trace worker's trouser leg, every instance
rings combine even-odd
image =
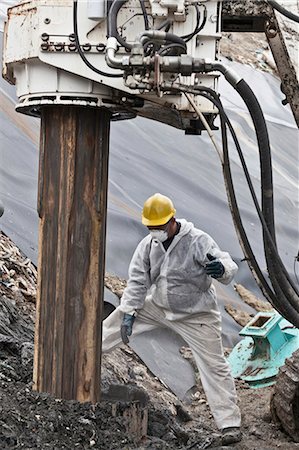
[[[185,320],[182,322],[172,322],[171,326],[187,343],[191,349],[199,371],[201,380],[208,402],[211,411],[213,415],[218,428],[222,429],[228,427],[240,427],[241,419],[240,411],[237,405],[237,397],[233,378],[232,378],[229,366],[224,356],[221,338],[221,323],[217,316],[211,313],[204,315],[203,319],[199,316]]]
[[[214,313],[206,313],[197,315],[183,320],[175,321],[166,320],[163,311],[151,302],[146,301],[143,309],[139,311],[133,327],[133,334],[132,339],[139,334],[153,329],[157,327],[165,327],[171,329],[180,335],[184,339],[191,349],[195,359],[200,375],[203,387],[212,413],[219,429],[236,426],[240,426],[240,412],[236,403],[237,400],[234,383],[228,364],[223,354],[221,339],[221,324],[219,319]],[[118,346],[121,342],[120,329],[123,313],[117,308],[103,323],[103,352],[107,352]]]

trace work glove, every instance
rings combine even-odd
[[[132,332],[133,324],[135,320],[135,316],[130,314],[124,313],[123,319],[121,325],[121,337],[124,344],[128,344],[129,342],[128,336],[131,336]]]
[[[207,274],[213,278],[217,279],[222,277],[225,271],[225,269],[222,263],[215,257],[208,253],[207,257],[210,262],[208,262],[205,266],[205,270]]]

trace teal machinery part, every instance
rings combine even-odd
[[[253,388],[269,386],[275,383],[275,378],[278,373],[279,368],[284,365],[285,359],[291,356],[293,352],[299,348],[299,330],[281,316],[276,312],[260,312],[241,330],[239,334],[244,337],[233,349],[228,358],[233,377],[244,380]]]

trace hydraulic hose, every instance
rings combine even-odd
[[[120,44],[122,46],[131,51],[132,45],[126,42],[119,34],[117,30],[117,17],[118,13],[121,8],[127,1],[128,0],[114,0],[110,8],[108,13],[107,24],[107,37],[114,37]]]
[[[226,129],[225,118],[221,115],[221,126],[223,146],[223,155],[224,159],[223,168],[223,172],[226,183],[225,183],[227,191],[228,198],[233,212],[233,216],[234,222],[237,227],[239,231],[243,241],[245,236],[247,241],[247,236],[243,234],[245,231],[242,224],[236,199],[232,178],[229,160]],[[277,292],[275,288],[276,296],[271,296],[270,302],[280,314],[288,320],[298,328],[299,326],[299,312],[287,301],[283,301],[284,295],[282,291]],[[245,247],[248,251],[248,242],[246,242]],[[254,261],[250,259],[251,264]],[[260,270],[258,267],[258,273]],[[259,277],[262,275],[259,273]]]
[[[268,284],[257,262],[247,237],[247,235],[243,226],[236,198],[234,192],[231,174],[225,168],[228,164],[228,158],[223,168],[225,177],[224,177],[227,182],[226,186],[229,200],[229,204],[237,231],[240,238],[239,240],[247,261],[257,282],[265,296],[274,307],[276,298],[274,293]],[[223,120],[225,120],[228,125],[238,152],[239,156],[241,156],[242,152],[235,132],[224,110],[219,98],[215,92],[210,89],[202,87],[198,87],[192,93],[198,94],[197,90],[199,90],[201,95],[209,100],[218,108],[222,122],[221,123],[223,126]],[[226,129],[222,126],[222,134],[224,149],[227,147]],[[205,89],[209,95],[204,93]],[[230,177],[226,177],[228,173]],[[228,188],[230,184],[232,187]]]
[[[275,302],[275,295],[269,285],[260,269],[255,257],[243,226],[235,196],[232,196],[232,199],[229,198],[229,204],[232,214],[238,235],[241,247],[242,247],[245,257],[254,276],[259,286],[266,297],[273,306]],[[214,104],[218,109],[222,120],[224,117],[230,128],[231,134],[238,150],[241,151],[239,143],[233,128],[228,118],[225,113],[219,98],[217,94],[212,89],[201,86],[197,86],[192,88],[181,85],[174,90],[184,92],[188,92],[196,95],[200,95],[206,98]],[[225,142],[224,138],[223,142]]]
[[[244,80],[241,80],[235,88],[245,102],[253,121],[256,132],[260,154],[261,179],[262,199],[262,209],[268,229],[273,240],[276,244],[274,220],[273,191],[271,152],[267,128],[264,116],[258,101],[252,90]],[[284,292],[289,294],[291,303],[296,304],[299,313],[299,293],[293,284],[284,266],[276,258],[267,234],[263,229],[265,244],[265,254],[271,280],[272,282],[272,277],[278,281],[278,288],[282,287]]]
[[[148,30],[149,28],[149,24],[148,17],[145,5],[145,0],[139,0],[139,1],[142,11],[144,19],[145,30]]]
[[[264,213],[268,228],[273,240],[276,246],[274,218],[273,191],[272,168],[271,153],[268,133],[263,113],[257,100],[251,89],[243,79],[236,84],[235,88],[245,103],[249,111],[254,124],[257,136],[258,144],[260,151],[261,181],[262,203],[262,209]]]
[[[269,231],[276,246],[275,228],[274,221],[273,190],[271,152],[268,133],[264,116],[255,95],[244,79],[234,79],[234,73],[232,77],[229,70],[220,64],[214,64],[213,68],[220,71],[231,85],[239,94],[245,103],[248,109],[254,124],[254,126],[260,151],[261,184],[262,200],[262,208]]]
[[[227,68],[218,63],[211,66],[214,70],[218,70],[225,75],[226,79],[239,94],[242,98],[248,109],[253,122],[256,133],[259,149],[261,173],[262,197],[262,209],[268,229],[275,246],[274,252],[268,237],[267,232],[263,228],[264,240],[265,244],[264,247],[268,270],[273,286],[278,278],[277,290],[280,292],[282,287],[284,292],[288,295],[289,300],[295,308],[299,310],[299,294],[297,289],[290,278],[284,266],[279,259],[275,257],[276,248],[276,244],[274,220],[273,193],[272,171],[271,152],[267,128],[264,116],[256,96],[248,85],[243,79],[239,79],[234,72],[230,72]]]
[[[246,170],[246,178],[250,177],[237,138],[230,122],[224,111],[223,107],[220,101],[216,102],[212,102],[216,105],[219,110],[221,119],[221,125],[223,144],[223,155],[224,159],[223,170],[229,202],[235,224],[241,238],[241,247],[245,250],[244,254],[249,256],[249,261],[253,269],[253,275],[256,273],[260,282],[262,281],[263,293],[266,286],[266,298],[268,298],[271,304],[277,309],[279,313],[296,326],[298,327],[299,321],[299,312],[297,303],[294,305],[280,288],[279,283],[273,282],[273,277],[270,276],[276,295],[270,290],[256,261],[249,243],[241,220],[234,190],[229,162],[226,130],[223,124],[223,120],[225,120],[230,129],[242,163],[243,169],[245,164]],[[254,190],[250,179],[250,191]]]
[[[172,21],[170,19],[166,19],[162,24],[160,24],[158,28],[155,29],[159,30],[163,30],[164,27],[164,31],[168,32],[172,24]]]
[[[78,0],[74,0],[73,7],[73,23],[75,42],[78,52],[79,55],[83,61],[91,70],[100,75],[105,76],[111,78],[121,78],[124,76],[121,74],[117,74],[107,73],[99,69],[91,64],[89,60],[85,57],[84,52],[82,51],[79,39],[78,28],[78,22],[77,18],[78,14]]]
[[[265,253],[269,274],[276,296],[271,295],[270,301],[280,313],[296,326],[299,320],[299,309],[298,298],[291,290],[284,276],[285,269],[282,263],[277,252],[273,241],[269,235],[269,231],[266,224],[262,219]],[[244,232],[243,226],[241,227],[240,218],[233,188],[230,172],[228,165],[228,159],[226,158],[223,168],[227,186],[229,198],[232,205],[232,209],[234,221],[237,226],[240,233],[245,250],[245,255],[250,253],[250,261],[252,264],[252,252]],[[252,194],[254,193],[252,184],[249,175],[242,153],[235,134],[230,122],[227,117],[220,102],[215,103],[219,110],[221,115],[225,117],[231,132],[234,140],[237,145],[237,149],[242,163],[243,169],[245,164],[246,171],[244,170],[250,188]],[[260,269],[256,267],[255,260],[253,265],[255,271],[260,279],[261,276]],[[273,261],[273,270],[266,253],[268,249]],[[261,220],[263,216],[256,204],[259,215]],[[257,200],[255,194],[253,196],[257,205]],[[267,288],[267,294],[271,293]],[[280,288],[282,283],[283,289]],[[263,281],[263,288],[265,286]],[[224,158],[226,156],[224,152]]]
[[[119,12],[122,7],[128,0],[114,0],[110,8],[108,13],[107,24],[107,38],[112,37],[116,38],[119,44],[128,50],[132,50],[132,44],[127,43],[125,39],[118,34],[117,25],[117,17]],[[140,3],[144,19],[145,30],[149,30],[149,25],[148,18],[144,4],[144,0],[140,0]]]
[[[205,25],[207,20],[207,9],[205,5],[203,5],[204,9],[204,13],[202,22],[200,25],[200,13],[199,8],[197,4],[193,5],[195,6],[197,14],[197,21],[196,26],[193,32],[187,35],[181,36],[185,41],[186,43],[189,41],[204,28]]]
[[[283,15],[291,20],[296,22],[299,23],[299,16],[293,13],[285,8],[277,2],[274,0],[268,0],[268,2],[272,7]]]
[[[218,96],[214,91],[208,88],[202,87],[191,88],[180,85],[177,89],[183,92],[188,92],[208,98],[218,109],[220,114],[223,143],[223,151],[225,160],[223,167],[224,178],[226,182],[226,186],[229,203],[239,240],[245,256],[253,275],[262,291],[271,304],[276,308],[279,313],[296,326],[299,324],[299,312],[295,303],[295,308],[289,301],[279,286],[275,286],[275,295],[273,292],[260,269],[252,250],[242,223],[234,190],[229,163],[226,131],[223,120],[227,123],[238,151],[247,181],[257,209],[259,213],[260,219],[262,214],[258,205],[258,202],[253,188],[248,170],[235,132],[225,112]],[[261,220],[263,227],[268,231],[266,225],[265,220]],[[276,250],[273,241],[271,240],[272,247]]]
[[[161,56],[173,55],[175,52],[178,56],[179,55],[186,53],[186,47],[179,44],[172,43],[172,44],[167,45],[157,51],[157,55],[158,54]]]
[[[124,38],[122,38],[118,32],[117,27],[117,16],[121,8],[128,0],[114,0],[109,10],[107,22],[107,37],[113,37],[117,40],[120,45],[124,47],[128,50],[131,50],[133,45],[126,42]],[[142,1],[141,4],[145,22],[145,27],[146,31],[142,35],[143,40],[151,40],[155,41],[156,37],[163,34],[163,40],[167,43],[174,43],[185,48],[186,50],[186,45],[185,40],[171,33],[154,30],[148,30],[148,22],[146,12]]]
[[[180,37],[171,33],[163,31],[153,30],[148,30],[150,31],[145,31],[140,37],[140,41],[143,45],[147,43],[149,40],[154,42],[166,44],[167,43],[171,43],[176,44],[185,48],[186,51],[186,44],[184,40]]]

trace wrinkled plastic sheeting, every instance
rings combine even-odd
[[[191,365],[180,353],[180,348],[187,345],[180,337],[172,331],[162,328],[156,328],[155,330],[146,332],[130,340],[130,346],[143,361],[153,374],[158,378],[175,393],[178,398],[182,400],[186,398],[187,392],[191,390],[195,383],[194,371]]]

